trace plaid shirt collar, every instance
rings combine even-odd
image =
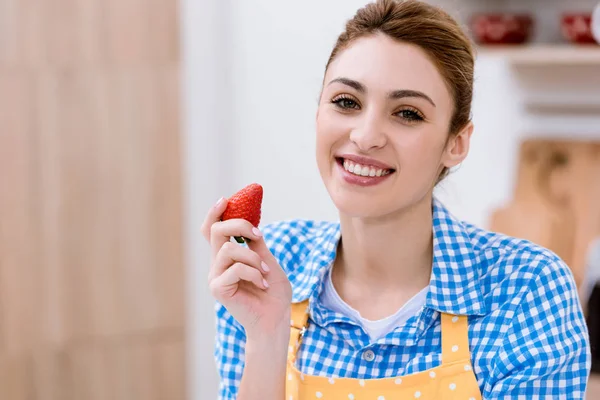
[[[478,250],[472,242],[466,225],[451,214],[435,196],[433,202],[433,264],[429,288],[425,307],[435,311],[459,315],[485,315],[486,311],[485,303],[478,284],[480,278],[479,257]],[[309,299],[314,304],[323,288],[325,275],[331,267],[336,255],[337,245],[341,236],[339,223],[331,223],[315,235],[312,247],[305,259],[303,273],[291,277],[293,289],[293,302],[299,302]]]

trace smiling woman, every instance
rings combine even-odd
[[[293,220],[269,224],[258,230],[244,220],[220,221],[227,204],[226,198],[210,209],[201,230],[212,246],[211,291],[218,301],[216,358],[221,376],[221,399],[386,399],[395,398],[454,399],[583,398],[590,367],[588,334],[571,272],[559,256],[533,243],[489,232],[455,218],[432,193],[436,184],[468,155],[473,126],[470,119],[473,88],[474,57],[471,43],[457,23],[444,11],[420,1],[378,0],[357,11],[338,40],[326,66],[316,119],[316,159],[324,185],[339,212],[339,222]],[[246,248],[229,243],[232,235],[252,238]],[[262,276],[269,285],[255,284]]]

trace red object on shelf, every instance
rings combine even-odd
[[[564,37],[573,43],[582,44],[592,44],[597,43],[593,36],[591,24],[591,13],[563,13],[561,20],[561,30]]]
[[[481,44],[520,44],[525,43],[530,39],[534,24],[533,18],[528,14],[496,13],[484,13],[482,14],[474,14],[471,18],[471,27],[475,40]]]

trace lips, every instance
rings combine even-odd
[[[365,157],[346,154],[335,158],[340,172],[340,177],[348,184],[355,186],[369,187],[376,186],[390,178],[396,170],[385,163],[381,161]]]

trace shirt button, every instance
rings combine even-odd
[[[375,358],[375,354],[371,349],[364,351],[362,356],[364,360],[368,362],[372,362]]]

